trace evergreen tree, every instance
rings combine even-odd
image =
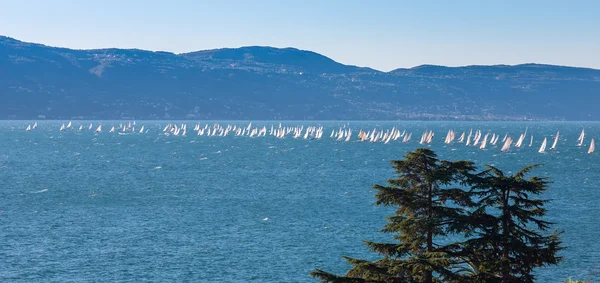
[[[535,176],[529,178],[525,176],[538,165],[531,165],[511,176],[507,176],[499,169],[492,166],[478,176],[472,191],[478,199],[478,208],[472,213],[471,222],[474,226],[472,232],[465,244],[463,252],[470,262],[476,266],[478,271],[473,278],[475,282],[534,282],[534,277],[532,273],[533,269],[547,265],[557,264],[562,258],[556,255],[561,248],[560,233],[556,232],[546,235],[540,234],[549,230],[552,224],[542,219],[547,212],[544,206],[549,200],[533,198],[548,189],[547,179]]]
[[[468,211],[464,208],[473,205],[468,193],[460,188],[474,169],[473,163],[468,161],[440,161],[434,152],[428,149],[421,148],[406,154],[404,160],[391,161],[397,175],[395,179],[388,180],[389,186],[374,185],[374,189],[378,191],[376,195],[376,205],[391,206],[398,208],[393,216],[388,217],[382,232],[392,234],[397,243],[380,243],[365,241],[369,249],[380,254],[383,258],[373,261],[350,258],[345,259],[354,266],[342,277],[316,269],[309,274],[323,282],[426,282],[447,282],[458,278],[455,264],[460,262],[451,255],[456,251],[457,245],[452,243],[443,243],[440,239],[452,234],[463,232],[468,225]]]

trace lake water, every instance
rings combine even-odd
[[[315,267],[342,274],[349,268],[341,256],[375,258],[360,240],[386,240],[390,237],[379,232],[391,210],[374,206],[374,191],[371,186],[394,177],[389,162],[420,146],[417,141],[426,128],[437,133],[429,146],[444,160],[469,159],[480,165],[492,164],[508,171],[516,170],[533,163],[545,164],[535,174],[552,177],[551,189],[542,197],[551,199],[548,219],[558,223],[557,227],[566,231],[563,237],[567,249],[560,253],[566,259],[558,266],[539,270],[537,282],[561,282],[569,277],[600,280],[600,208],[600,153],[586,155],[590,137],[600,137],[600,123],[416,122],[283,122],[284,125],[323,125],[326,131],[321,140],[266,137],[254,138],[243,137],[165,136],[162,131],[165,121],[139,121],[149,132],[123,135],[105,132],[118,121],[103,121],[105,133],[94,134],[90,131],[59,131],[61,121],[41,122],[36,130],[25,132],[28,121],[0,121],[0,281],[5,282],[170,282],[316,282],[307,274]],[[483,150],[455,143],[447,146],[443,141],[448,128],[460,132],[475,129],[516,137],[526,128],[534,137],[534,147],[513,148],[508,152],[500,152],[499,145]],[[363,142],[342,142],[329,138],[330,131],[344,125],[355,130],[398,127],[414,134],[411,142],[392,141],[388,144]],[[537,153],[543,135],[550,140],[558,129],[561,134],[557,149],[544,154]],[[584,147],[576,147],[576,140],[583,126],[587,132]],[[246,126],[248,122],[218,122],[222,125],[230,123]],[[271,122],[254,122],[260,125],[279,124]],[[188,121],[188,128],[197,123]]]

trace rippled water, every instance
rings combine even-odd
[[[316,267],[343,274],[348,267],[340,256],[375,258],[362,244],[360,240],[385,240],[389,237],[378,232],[391,210],[374,206],[372,185],[393,177],[388,160],[401,158],[405,152],[419,147],[416,140],[426,128],[437,132],[431,147],[443,159],[470,159],[481,165],[489,163],[510,171],[534,163],[546,164],[535,173],[552,177],[551,190],[543,196],[551,199],[548,219],[558,223],[557,227],[565,230],[565,261],[558,266],[538,271],[539,282],[560,282],[568,277],[600,280],[600,231],[597,227],[600,211],[597,204],[600,197],[599,154],[586,155],[588,140],[583,148],[577,147],[575,140],[584,126],[589,137],[600,137],[600,123],[503,123],[397,122],[287,122],[283,125],[325,125],[323,140],[232,137],[165,136],[160,133],[166,122],[142,121],[149,133],[125,135],[70,131],[59,133],[60,122],[42,122],[37,130],[25,132],[27,121],[4,121],[0,126],[0,282],[79,282],[86,281],[111,282],[123,281],[258,282],[314,282],[307,273]],[[460,144],[444,145],[443,140],[449,128],[461,132],[474,128],[517,137],[526,127],[535,136],[534,146],[503,153],[495,146],[483,151]],[[382,143],[338,142],[328,138],[331,129],[348,124],[352,129],[394,126],[414,132],[412,142],[405,144],[398,142]],[[561,133],[558,150],[543,154],[536,153],[543,135],[550,139],[558,129]],[[104,125],[119,124],[104,120]]]

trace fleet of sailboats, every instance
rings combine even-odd
[[[218,123],[201,125],[197,122],[192,129],[196,136],[223,137],[230,135],[254,138],[269,136],[281,139],[286,138],[317,140],[323,138],[324,126],[307,126],[303,125],[293,126],[283,126],[282,124],[266,126],[257,126],[250,123],[246,126],[232,124],[222,125]],[[358,130],[356,134],[348,124],[340,127],[332,129],[329,138],[342,142],[348,142],[355,141],[387,144],[394,141],[408,144],[411,140],[412,132],[394,127],[390,129],[378,128]],[[481,150],[496,147],[501,135],[488,131],[483,131],[479,129],[471,129],[461,132],[449,128],[443,141],[445,145],[460,144],[476,147]],[[502,152],[510,151],[511,147],[522,148],[527,137],[529,137],[529,147],[533,146],[534,136],[528,133],[529,129],[525,128],[515,141],[508,133],[504,134],[500,148]],[[128,134],[133,133],[144,134],[149,132],[148,128],[144,124],[136,131],[136,121],[111,125],[109,133]],[[188,128],[186,123],[171,123],[161,127],[163,135],[170,136],[187,136]],[[418,143],[422,145],[429,146],[433,143],[435,134],[433,130],[427,129],[422,133]],[[84,131],[84,125],[74,126],[70,120],[67,124],[61,123],[59,132],[72,131]],[[557,131],[549,150],[556,150],[560,140],[560,131]],[[538,153],[546,153],[548,140],[545,136],[539,148]],[[583,146],[585,138],[585,129],[582,130],[577,140],[577,146]],[[38,122],[27,124],[25,130],[29,132],[38,128]],[[587,153],[593,153],[595,149],[595,142],[592,137]],[[103,124],[98,124],[94,132],[95,134],[102,133]],[[90,123],[87,129],[91,131],[94,123]]]

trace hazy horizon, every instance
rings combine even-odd
[[[511,65],[531,63],[600,68],[600,56],[595,55],[600,48],[600,19],[594,15],[600,6],[600,2],[588,0],[570,2],[564,1],[509,1],[495,2],[467,0],[448,2],[371,1],[283,1],[267,0],[254,2],[237,0],[213,1],[181,0],[177,1],[107,0],[99,2],[70,0],[45,1],[41,0],[22,1],[4,0],[0,18],[3,34],[18,40],[74,49],[129,48],[180,53],[221,48],[233,48],[248,46],[292,47],[316,52],[344,64],[366,67],[384,71],[421,65],[463,66],[472,65]]]

